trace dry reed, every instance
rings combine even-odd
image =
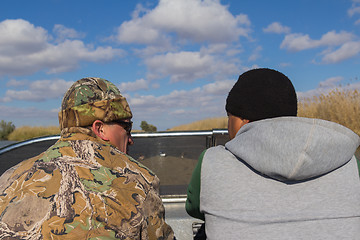
[[[227,117],[217,117],[215,118],[211,118],[197,121],[192,123],[181,125],[168,129],[168,131],[178,131],[197,130],[203,130],[222,129],[227,128]]]
[[[43,127],[37,127],[23,126],[18,128],[17,128],[8,136],[8,140],[15,141],[20,141],[37,137],[52,135],[56,135],[60,134],[60,132],[59,127],[55,126]]]
[[[360,93],[356,90],[350,90],[336,89],[326,94],[321,94],[320,96],[316,96],[312,98],[307,98],[299,101],[298,110],[298,116],[305,117],[313,118],[317,118],[334,122],[338,123],[350,129],[359,135],[360,135]]]

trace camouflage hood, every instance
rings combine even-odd
[[[99,78],[84,78],[75,82],[69,89],[64,96],[62,103],[61,110],[59,113],[59,118],[60,130],[62,131],[76,127],[86,127],[91,125],[96,120],[100,120],[104,122],[110,122],[116,120],[131,118],[132,114],[129,106],[126,100],[126,98],[121,95],[119,89],[112,83],[107,80]]]

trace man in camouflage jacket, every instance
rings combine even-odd
[[[60,140],[40,155],[24,161],[4,173],[0,178],[0,239],[162,239],[173,239],[173,231],[165,222],[164,216],[165,212],[159,193],[159,179],[148,169],[126,154],[127,146],[133,143],[130,135],[132,114],[126,100],[112,83],[106,80],[98,78],[84,78],[74,83],[65,95],[59,115],[61,134]]]

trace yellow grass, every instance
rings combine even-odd
[[[201,120],[191,123],[178,126],[168,129],[168,131],[177,131],[196,130],[210,130],[218,128],[222,129],[223,128],[227,128],[227,117],[215,117],[217,118],[213,118]]]
[[[60,134],[60,131],[58,126],[40,127],[36,127],[25,126],[17,128],[8,136],[8,140],[15,141],[20,141],[33,138],[42,136],[55,135]]]
[[[350,90],[336,89],[327,94],[323,94],[317,97],[305,99],[299,102],[298,111],[298,116],[313,118],[317,118],[332,121],[340,124],[347,127],[352,130],[360,136],[360,93],[356,90]]]
[[[58,126],[40,127],[21,126],[23,127],[16,128],[8,137],[8,140],[13,141],[21,141],[29,139],[43,136],[58,135],[60,134],[60,130]],[[144,132],[141,130],[132,130],[132,132]]]

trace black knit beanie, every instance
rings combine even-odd
[[[230,91],[226,101],[226,111],[235,116],[252,121],[255,121],[268,118],[287,116],[297,116],[297,98],[295,90],[290,80],[283,74],[275,70],[264,68],[259,69],[254,69],[246,72],[239,76],[238,80]]]

